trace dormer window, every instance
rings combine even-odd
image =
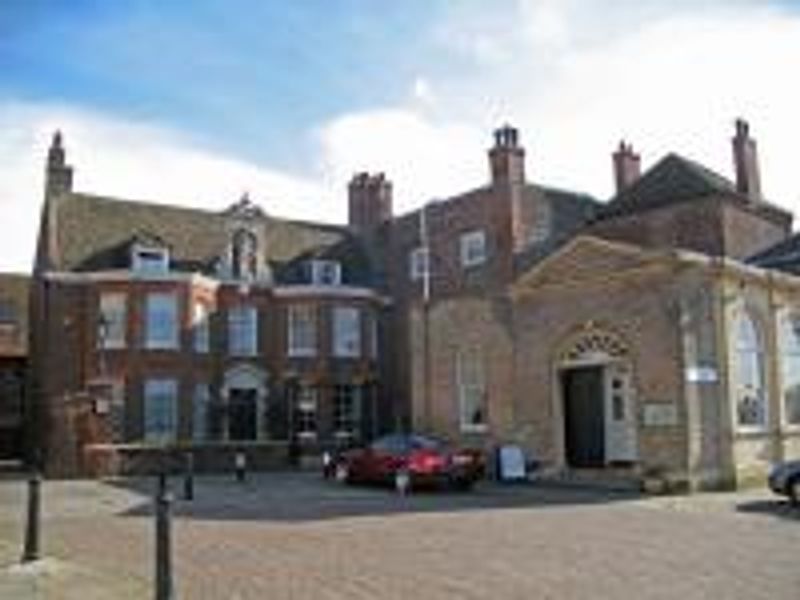
[[[231,250],[231,274],[236,279],[255,280],[258,270],[258,242],[255,234],[247,229],[239,229],[233,235]]]
[[[169,268],[169,253],[167,249],[162,247],[149,247],[136,244],[133,248],[132,253],[132,270],[138,273],[153,274],[160,274],[168,272]]]
[[[339,262],[330,260],[315,260],[311,262],[311,275],[312,285],[333,286],[341,284],[341,266]]]

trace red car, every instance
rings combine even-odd
[[[324,475],[343,483],[387,483],[393,485],[397,491],[404,493],[416,486],[429,485],[446,486],[463,490],[469,490],[486,471],[482,452],[478,450],[452,449],[442,442],[429,437],[412,434],[392,434],[377,439],[367,446],[347,450],[337,455],[329,456],[324,465]]]

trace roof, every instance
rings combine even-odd
[[[800,233],[797,233],[776,244],[746,259],[746,263],[763,268],[770,268],[794,274],[800,274]]]
[[[229,243],[230,227],[237,217],[232,209],[216,212],[141,201],[124,200],[81,193],[73,193],[58,199],[56,217],[57,269],[72,271],[90,271],[128,267],[131,243],[144,240],[160,240],[170,249],[171,268],[178,270],[212,273],[219,258],[226,255]],[[322,256],[349,261],[343,267],[343,279],[349,283],[367,284],[369,279],[369,265],[357,239],[345,227],[273,218],[248,206],[243,218],[247,219],[248,225],[260,229],[264,242],[262,253],[265,263],[270,265],[278,282],[290,263],[307,258]]]
[[[680,202],[714,196],[721,197],[737,202],[750,208],[756,208],[764,215],[784,219],[788,214],[785,210],[764,201],[754,202],[751,198],[737,191],[735,184],[728,179],[699,163],[671,152],[659,161],[634,183],[621,191],[606,204],[598,213],[598,218],[603,219],[653,209]]]

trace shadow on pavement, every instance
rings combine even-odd
[[[790,502],[777,497],[773,499],[762,499],[744,502],[737,504],[736,509],[738,512],[754,514],[762,514],[784,519],[800,522],[800,507],[792,506]]]
[[[236,521],[243,520],[298,522],[358,517],[387,516],[401,514],[536,508],[600,504],[628,501],[641,497],[636,493],[612,490],[562,487],[541,483],[506,485],[483,481],[471,492],[422,490],[402,497],[390,489],[378,487],[344,486],[308,473],[262,474],[251,476],[246,483],[238,483],[231,478],[213,477],[196,477],[194,487],[194,500],[183,500],[183,479],[179,477],[170,478],[169,486],[174,498],[174,515],[184,519]],[[123,512],[123,516],[144,516],[153,514],[153,498],[157,488],[156,478],[118,480],[108,483],[142,494],[142,502]]]

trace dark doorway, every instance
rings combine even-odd
[[[564,403],[565,448],[568,465],[575,467],[600,467],[604,465],[605,441],[603,366],[574,368],[562,372],[562,386]]]
[[[257,436],[257,390],[253,389],[231,389],[229,395],[228,417],[229,419],[229,440],[255,440]]]

